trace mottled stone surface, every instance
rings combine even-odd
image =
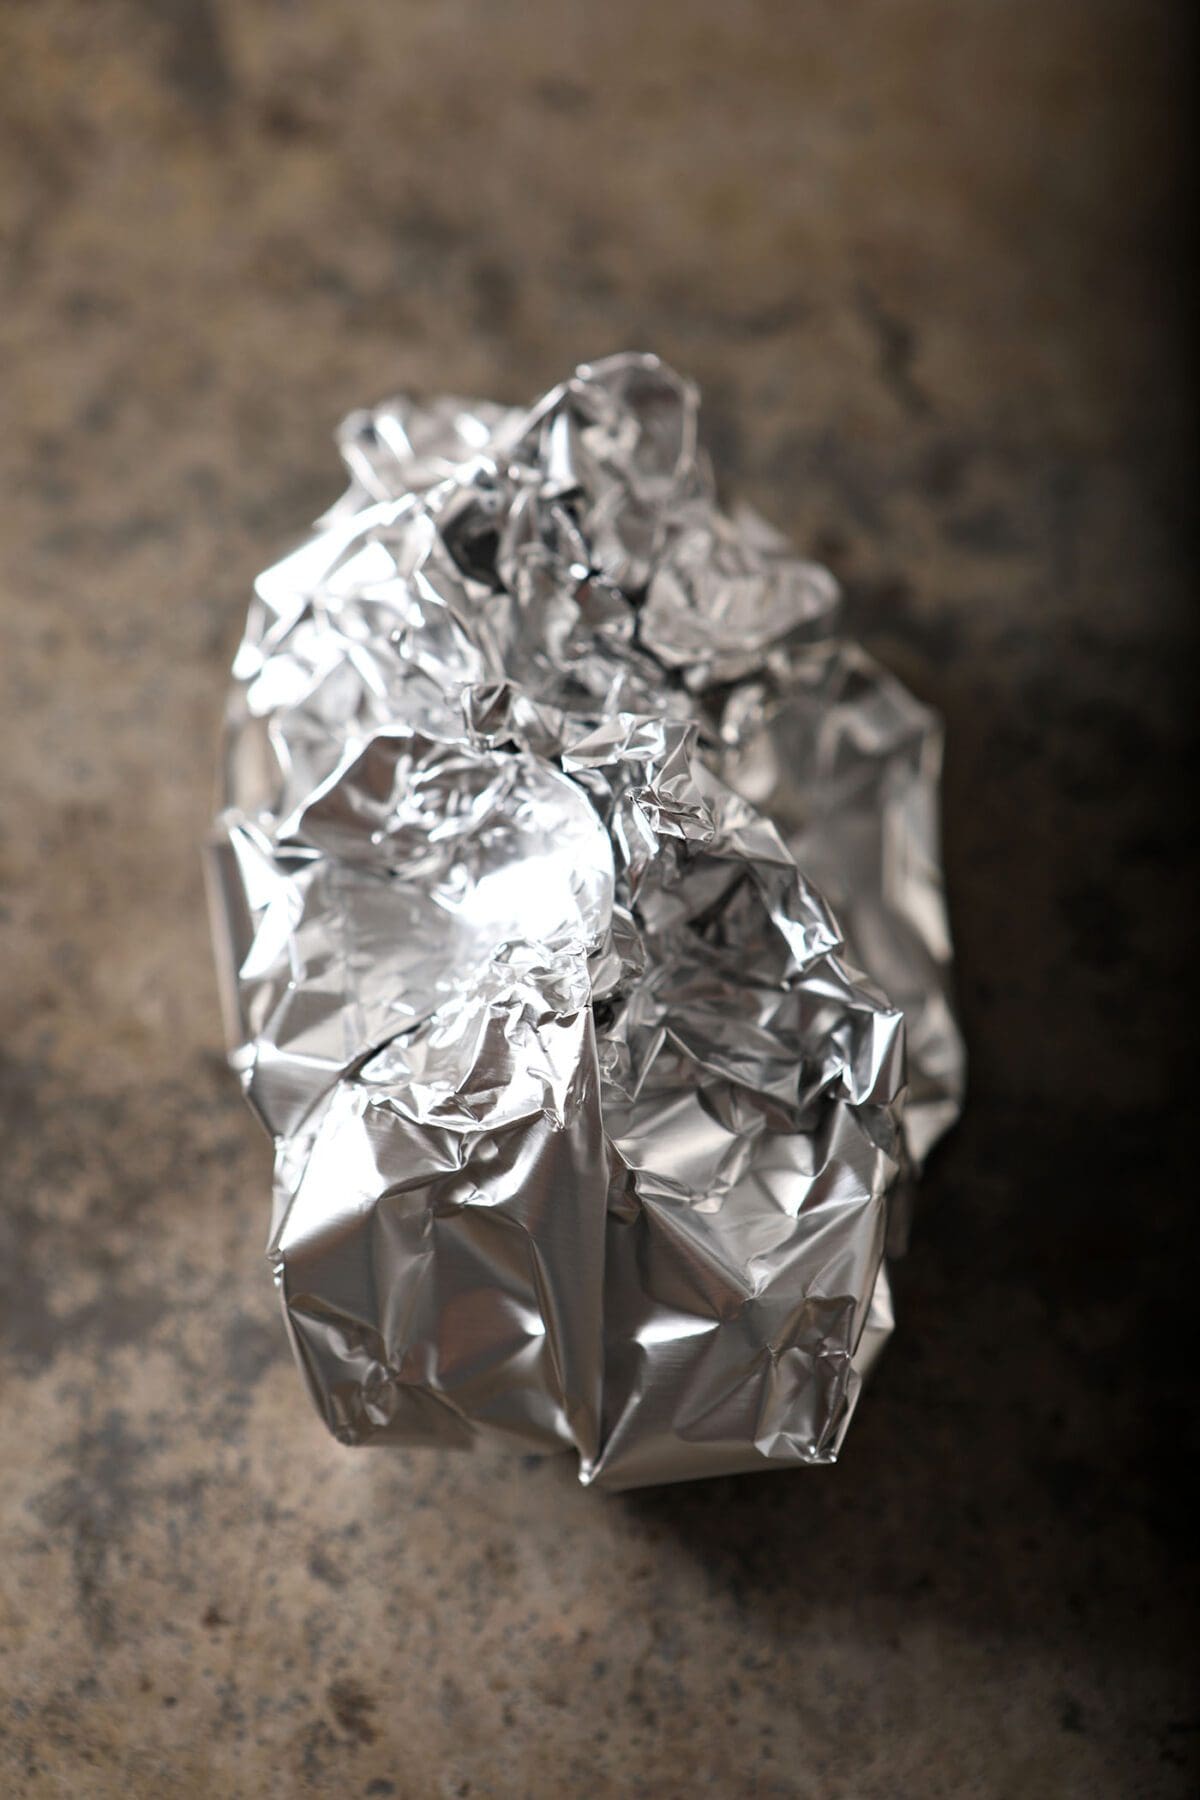
[[[856,0],[850,5],[563,5],[14,0],[0,15],[5,430],[0,435],[3,1150],[0,1159],[0,1791],[28,1796],[424,1796],[1104,1797],[1192,1792],[1198,1729],[1188,1671],[1186,1295],[1194,1200],[1178,1124],[1194,1111],[1181,978],[1192,961],[1184,752],[1191,603],[1184,552],[1188,397],[1172,310],[1182,25],[1146,0]],[[324,1436],[290,1366],[263,1261],[268,1153],[222,1065],[198,866],[217,716],[251,577],[338,488],[330,429],[349,406],[402,385],[530,396],[586,354],[653,346],[705,384],[710,441],[729,480],[842,574],[861,634],[948,717],[947,852],[974,1082],[967,1120],[936,1160],[898,1292],[900,1328],[836,1471],[735,1480],[608,1500],[576,1488],[566,1464],[342,1451]]]

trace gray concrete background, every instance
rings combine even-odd
[[[4,1140],[0,1161],[0,1790],[21,1795],[680,1796],[1127,1796],[1193,1792],[1198,1727],[1188,1669],[1186,1298],[1194,1205],[1177,1124],[1194,1112],[1182,983],[1194,955],[1185,903],[1190,405],[1175,314],[1184,41],[1177,13],[1156,0],[857,0],[835,5],[428,4],[41,0],[0,11],[3,430],[0,434],[0,854]],[[727,481],[838,570],[859,633],[948,718],[947,855],[974,1082],[968,1118],[931,1169],[910,1256],[897,1275],[900,1328],[835,1472],[726,1481],[611,1500],[577,1490],[565,1464],[341,1451],[322,1434],[290,1366],[263,1262],[268,1152],[223,1068],[198,870],[217,715],[252,576],[338,489],[330,430],[349,406],[404,385],[530,397],[586,355],[654,347],[704,384],[709,441]]]

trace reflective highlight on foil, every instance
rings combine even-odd
[[[948,993],[950,950],[938,850],[939,724],[836,627],[837,585],[750,511],[721,512],[697,433],[697,393],[653,356],[621,355],[584,367],[527,411],[467,400],[397,401],[350,416],[339,435],[351,486],[303,544],[259,578],[234,670],[208,870],[231,1062],[277,1150],[270,1252],[294,1349],[321,1416],[345,1443],[469,1445],[485,1430],[526,1451],[574,1450],[584,1480],[612,1488],[835,1459],[862,1383],[893,1326],[885,1256],[903,1243],[911,1175],[960,1110],[964,1059]]]

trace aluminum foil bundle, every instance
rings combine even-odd
[[[749,511],[721,512],[697,434],[697,394],[653,356],[623,355],[585,366],[527,411],[477,401],[393,402],[350,416],[339,435],[351,487],[299,548],[260,577],[235,667],[209,873],[233,1064],[277,1149],[270,1252],[294,1349],[327,1425],[346,1443],[469,1445],[486,1430],[527,1451],[575,1450],[583,1479],[614,1488],[835,1458],[866,1371],[892,1326],[884,1251],[900,1243],[907,1177],[958,1110],[964,1064],[945,989],[949,955],[936,834],[940,739],[935,719],[858,649],[835,635],[836,584]]]

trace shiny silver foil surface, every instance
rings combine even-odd
[[[339,437],[350,489],[299,547],[259,578],[234,672],[208,872],[233,1066],[276,1147],[271,1257],[296,1355],[327,1426],[344,1442],[469,1446],[485,1430],[528,1452],[575,1451],[583,1480],[614,1488],[835,1459],[866,1373],[893,1326],[885,1254],[902,1244],[910,1177],[960,1108],[964,1060],[947,993],[950,952],[938,851],[939,724],[836,627],[836,583],[748,510],[720,511],[697,433],[697,393],[652,355],[620,355],[582,368],[528,410],[457,399],[391,402],[347,418]]]

